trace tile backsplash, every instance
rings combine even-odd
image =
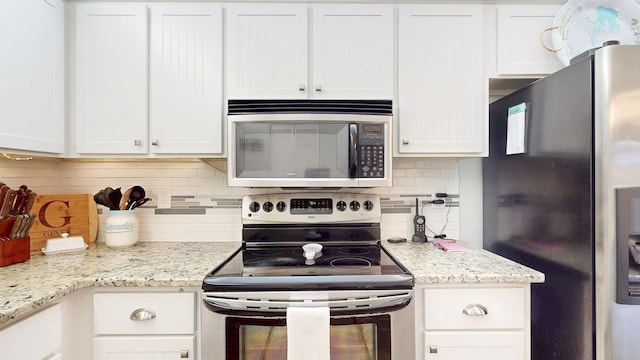
[[[261,189],[228,187],[224,167],[224,160],[206,161],[196,159],[178,160],[118,160],[100,161],[37,159],[26,161],[0,159],[0,181],[14,187],[25,184],[40,194],[72,194],[87,193],[94,194],[106,186],[128,188],[134,185],[142,185],[153,200],[136,210],[140,225],[140,241],[241,241],[240,201],[243,195],[284,191],[280,189]],[[339,192],[363,192],[380,194],[382,202],[382,238],[400,236],[410,239],[413,232],[412,220],[415,213],[415,198],[419,198],[421,212],[426,216],[427,235],[445,233],[448,238],[458,239],[459,235],[459,200],[458,161],[454,159],[395,158],[393,165],[393,186],[365,189],[343,189]],[[169,189],[171,193],[171,209],[156,209],[158,189]],[[437,207],[422,202],[430,200],[432,192],[445,192],[451,195],[445,207]],[[98,241],[104,241],[104,222],[109,210],[99,205],[101,211]]]

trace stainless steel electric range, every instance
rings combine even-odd
[[[407,337],[407,328],[414,328],[413,276],[381,246],[380,239],[380,224],[381,216],[379,195],[366,194],[325,193],[286,193],[243,197],[242,207],[243,245],[222,264],[210,272],[203,281],[202,324],[202,359],[287,359],[287,309],[291,307],[327,307],[330,314],[330,347],[331,359],[355,358],[387,360],[401,360],[414,358],[413,330]]]

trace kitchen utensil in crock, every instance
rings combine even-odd
[[[104,189],[101,189],[100,191],[95,194],[94,193],[93,199],[95,203],[101,205],[106,206],[103,202],[103,195]]]
[[[109,194],[109,198],[113,206],[109,209],[115,210],[119,210],[120,203],[122,196],[121,188],[119,187],[115,189]]]
[[[126,210],[130,197],[131,191],[132,193],[132,188],[128,188],[122,196],[121,201],[120,199],[119,209],[122,210]]]
[[[146,193],[143,187],[136,185],[131,188],[130,198],[132,202],[134,202],[139,200],[145,198],[146,194]]]
[[[130,210],[132,210],[136,208],[141,206],[150,200],[152,199],[148,198],[142,198],[144,199],[140,199],[134,202],[129,209]]]
[[[110,209],[112,209],[114,206],[110,199],[110,193],[114,191],[114,189],[110,187],[108,187],[104,189],[104,191],[102,197],[103,204]]]

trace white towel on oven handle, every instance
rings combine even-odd
[[[287,339],[287,360],[330,360],[330,312],[329,307],[288,307],[286,313]]]

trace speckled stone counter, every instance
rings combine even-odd
[[[189,242],[185,243],[145,242],[128,248],[114,249],[101,244],[91,244],[85,252],[71,254],[45,255],[33,251],[29,261],[0,268],[0,325],[32,312],[55,300],[76,290],[89,287],[200,287],[204,276],[240,246],[240,242]],[[405,243],[401,244],[391,244],[384,241],[383,245],[414,275],[417,283],[494,283],[517,282],[544,282],[543,274],[483,250],[473,249],[468,252],[445,252],[430,244]]]
[[[535,283],[544,282],[544,274],[487,251],[464,244],[470,251],[459,252],[443,251],[431,243],[417,243],[409,242],[394,244],[383,241],[383,246],[413,274],[417,284],[422,283]]]
[[[178,287],[201,286],[204,276],[216,266],[221,263],[234,251],[240,247],[240,242],[189,242],[185,243],[143,242],[127,248],[110,248],[103,244],[91,244],[85,252],[50,255],[46,255],[33,251],[29,261],[0,268],[0,326],[6,322],[31,312],[58,298],[80,289],[88,287]]]

